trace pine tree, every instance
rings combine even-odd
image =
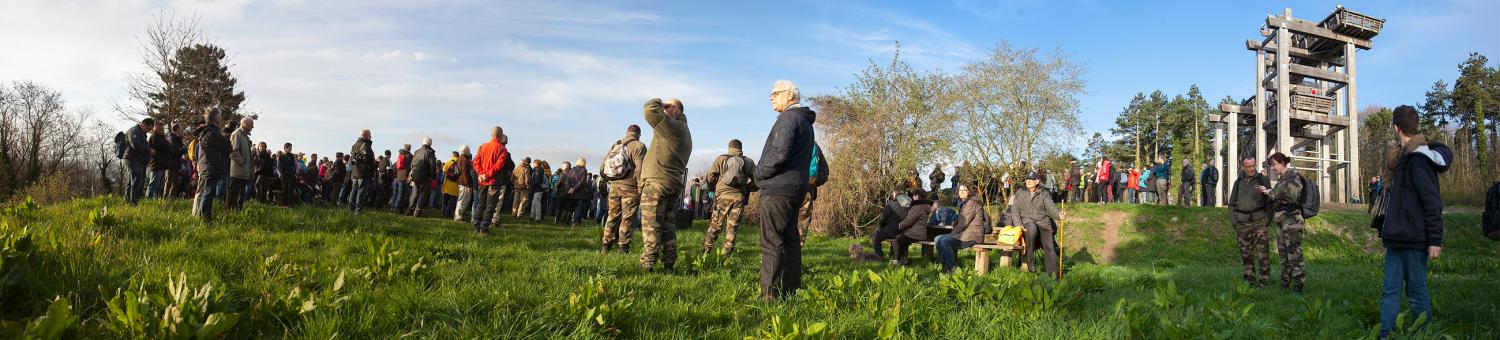
[[[148,114],[159,120],[174,124],[185,124],[195,126],[204,123],[202,115],[204,109],[218,107],[224,114],[224,120],[230,129],[238,125],[245,96],[243,91],[236,91],[237,79],[229,72],[229,65],[225,64],[226,53],[222,48],[209,44],[196,44],[178,50],[166,71],[157,74],[163,84],[160,90],[149,95],[151,101],[148,105]]]

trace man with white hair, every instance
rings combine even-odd
[[[659,258],[662,263],[662,271],[673,274],[677,253],[677,246],[675,216],[680,196],[683,192],[686,166],[692,150],[692,138],[681,101],[674,99],[663,100],[653,97],[644,104],[643,115],[646,121],[653,129],[653,139],[639,167],[640,202],[643,242],[641,261],[643,269],[650,272]]]
[[[248,187],[248,183],[252,180],[255,171],[254,158],[254,145],[249,137],[254,127],[254,120],[250,117],[242,117],[238,127],[231,135],[230,172],[230,178],[228,200],[226,206],[231,209],[242,208]]]
[[[409,183],[413,193],[410,198],[410,215],[419,217],[425,202],[431,192],[431,182],[439,164],[434,151],[431,146],[432,142],[430,138],[423,138],[421,147],[413,153],[410,166]]]
[[[762,300],[772,301],[793,293],[801,285],[801,243],[797,224],[798,214],[809,188],[810,170],[814,160],[814,131],[812,125],[817,117],[814,111],[800,104],[800,93],[794,83],[784,80],[777,80],[770,95],[771,108],[779,114],[768,136],[754,171],[754,180],[760,188],[759,210],[761,259],[760,278]],[[820,169],[820,176],[826,176],[826,165]]]

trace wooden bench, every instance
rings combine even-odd
[[[1012,245],[1002,245],[990,243],[979,243],[970,248],[976,252],[975,258],[975,271],[979,274],[988,274],[990,267],[990,251],[1000,252],[1000,267],[1010,267],[1014,253],[1025,251],[1023,244]],[[922,254],[931,261],[936,262],[935,252],[934,250],[935,244],[932,239],[915,242],[922,245]],[[934,225],[928,227],[928,235],[934,238],[938,235],[945,235],[952,231],[953,227],[949,226]],[[1030,272],[1030,263],[1023,261],[1020,268],[1025,272]]]

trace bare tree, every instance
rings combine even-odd
[[[175,60],[178,51],[192,46],[206,42],[200,27],[200,20],[197,16],[179,17],[173,12],[164,11],[153,15],[145,33],[138,41],[145,71],[128,75],[126,89],[127,101],[122,103],[114,103],[114,111],[133,122],[152,115],[152,94],[163,93],[167,86],[162,75],[177,74]]]
[[[1030,169],[1013,165],[1022,161],[1036,165],[1038,155],[1061,151],[1083,137],[1076,96],[1083,93],[1082,68],[1068,61],[1059,50],[1043,56],[1035,49],[1018,48],[1002,41],[982,59],[968,64],[963,69],[963,73],[953,79],[952,96],[956,118],[951,135],[957,140],[957,150],[974,166],[965,168],[967,181],[975,182],[985,200],[989,199],[1002,175],[1006,173],[1016,176]]]

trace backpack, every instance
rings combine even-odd
[[[1500,181],[1498,181],[1487,191],[1485,207],[1482,217],[1482,229],[1486,237],[1492,240],[1500,241]]]
[[[821,169],[818,166],[820,158],[819,157],[818,146],[814,144],[812,156],[809,169],[809,178],[815,178],[819,177]]]
[[[1319,189],[1316,185],[1298,174],[1296,177],[1302,182],[1303,186],[1300,195],[1299,202],[1302,218],[1311,218],[1316,216],[1319,212],[1321,199]]]
[[[125,159],[130,148],[130,143],[128,135],[123,131],[116,133],[114,140],[115,154],[118,159]]]
[[[610,149],[606,155],[604,161],[600,174],[604,179],[613,181],[625,179],[634,173],[635,165],[628,155],[625,143],[620,142],[616,142]]]
[[[726,155],[727,158],[724,163],[725,170],[720,180],[727,180],[730,187],[741,188],[748,184],[749,178],[745,175],[744,170],[745,163],[741,156],[732,156]]]

